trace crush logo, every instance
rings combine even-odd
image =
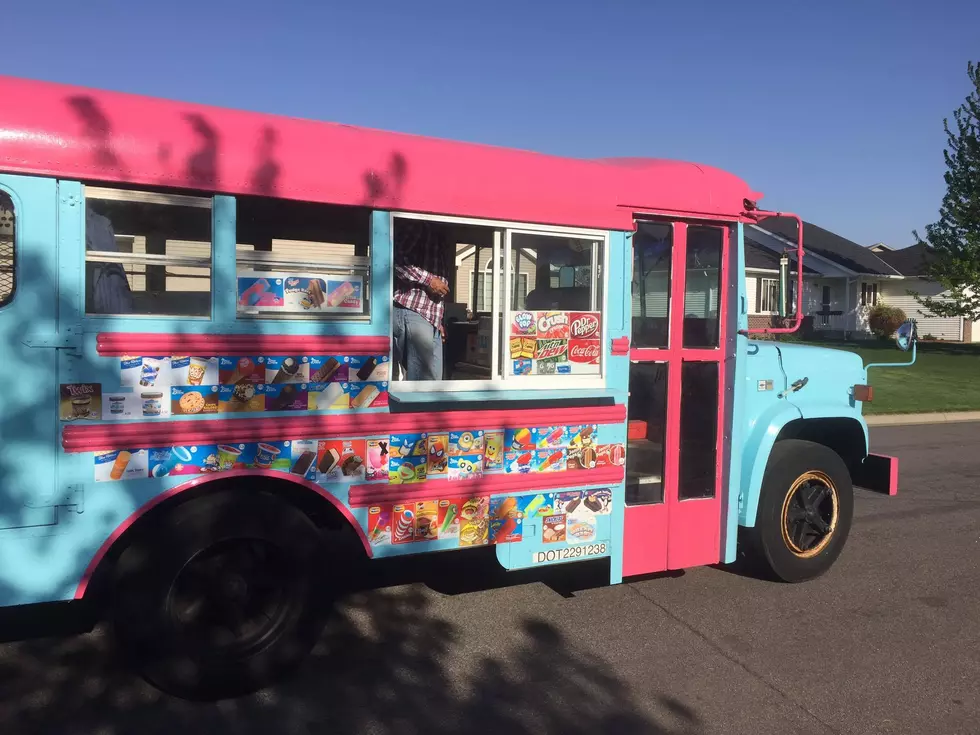
[[[591,339],[599,336],[599,318],[598,314],[592,313],[571,313],[570,337],[574,339]]]
[[[569,314],[564,312],[539,312],[537,318],[537,334],[539,338],[560,339],[567,339],[569,327]]]
[[[600,340],[596,339],[573,339],[569,341],[568,350],[568,357],[570,362],[582,364],[598,364],[600,355]]]

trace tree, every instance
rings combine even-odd
[[[926,239],[921,239],[917,231],[912,231],[917,243],[927,245],[936,256],[926,262],[926,276],[940,284],[949,292],[942,300],[913,294],[919,303],[937,316],[963,316],[980,321],[980,64],[968,62],[968,73],[973,89],[964,102],[953,114],[954,130],[950,129],[948,118],[943,120],[948,142],[944,155],[947,171],[944,176],[947,188],[940,210],[939,221],[925,227]]]

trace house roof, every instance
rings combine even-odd
[[[890,265],[876,253],[856,243],[804,220],[804,246],[806,251],[820,255],[849,270],[862,274],[889,276],[902,274]],[[757,223],[760,228],[794,242],[796,241],[796,223],[794,219],[786,217],[769,217]]]
[[[926,276],[926,265],[936,258],[934,251],[924,244],[917,244],[904,248],[878,253],[879,257],[904,276]]]
[[[745,267],[749,269],[779,270],[779,255],[771,249],[754,240],[747,233],[744,237]],[[808,267],[804,260],[804,273],[808,274],[819,275],[818,271]],[[790,256],[791,263],[795,265],[796,260],[794,256]]]

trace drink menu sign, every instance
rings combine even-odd
[[[324,315],[360,315],[364,313],[364,295],[363,280],[361,276],[345,275],[282,273],[250,271],[239,274],[237,281],[237,311],[242,314],[301,314]]]
[[[509,351],[508,374],[517,376],[530,375],[599,375],[601,350],[601,315],[597,312],[541,311],[510,312],[508,346]]]

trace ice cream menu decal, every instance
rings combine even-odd
[[[537,311],[511,312],[509,323],[509,374],[517,376],[526,375],[599,375],[601,350],[601,315],[597,312]]]
[[[316,314],[359,315],[364,313],[363,280],[361,276],[304,273],[300,274],[257,271],[250,271],[238,276],[238,312],[242,314]]]

